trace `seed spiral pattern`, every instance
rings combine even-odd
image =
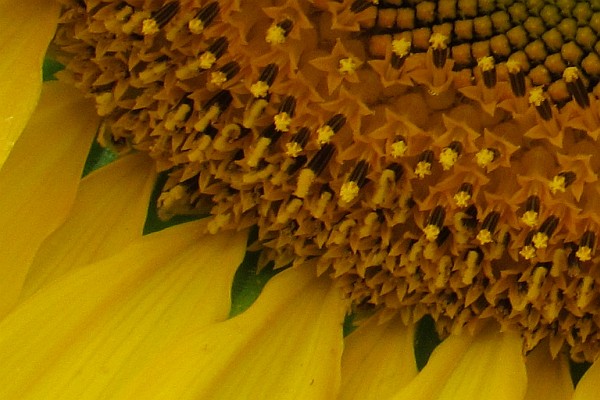
[[[522,331],[527,351],[547,337],[554,354],[566,348],[574,360],[594,360],[600,348],[600,307],[597,238],[600,233],[598,171],[600,167],[597,34],[600,28],[600,3],[587,1],[367,0],[340,1],[310,0],[243,1],[65,0],[55,51],[67,66],[60,79],[69,80],[95,99],[100,115],[105,117],[99,140],[107,146],[148,152],[169,175],[158,204],[160,215],[211,212],[210,231],[257,226],[263,264],[309,268],[336,278],[357,309],[376,308],[384,319],[399,312],[407,322],[431,314],[441,332],[456,332],[492,318],[506,329]]]

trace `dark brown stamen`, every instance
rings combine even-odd
[[[528,211],[535,211],[533,212],[539,213],[540,209],[540,200],[538,196],[534,195],[528,197],[525,203],[525,210]]]
[[[302,147],[304,147],[308,142],[310,135],[310,131],[307,127],[303,127],[292,137],[291,141],[296,143]]]
[[[458,193],[462,192],[466,193],[470,196],[472,196],[473,192],[473,188],[472,184],[467,182],[463,182],[459,188],[460,189],[456,192]]]
[[[434,156],[434,154],[432,150],[424,150],[419,157],[418,161],[421,162],[425,162],[431,164],[433,160]]]
[[[404,169],[401,164],[396,163],[392,163],[385,168],[394,172],[395,179],[396,183],[403,175],[404,173]]]
[[[336,149],[334,145],[329,143],[322,147],[308,163],[307,168],[313,171],[316,176],[320,175],[323,171],[333,156]]]
[[[360,160],[357,164],[347,180],[356,183],[360,187],[364,186],[366,182],[366,176],[369,168],[369,164],[364,160]]]
[[[272,63],[273,64],[268,64],[262,71],[259,77],[259,81],[265,82],[268,86],[272,85],[278,73],[278,67],[276,64]]]
[[[350,7],[350,11],[354,13],[358,13],[363,11],[373,5],[374,4],[367,0],[355,0]]]
[[[233,78],[240,70],[241,69],[239,64],[235,61],[231,61],[219,68],[219,72],[223,73],[225,76],[227,81]]]
[[[441,206],[436,206],[431,213],[428,219],[427,225],[432,225],[436,226],[441,229],[444,223],[445,215],[445,209]]]
[[[563,177],[564,179],[564,186],[565,188],[572,184],[576,179],[576,175],[574,172],[570,171],[565,171],[557,174],[559,177]]]
[[[292,21],[289,19],[285,19],[277,24],[277,26],[283,30],[283,33],[285,37],[287,37],[293,28],[293,21]]]
[[[211,44],[207,49],[207,51],[211,53],[218,59],[224,54],[228,47],[229,43],[226,37],[219,37],[216,41]]]
[[[478,222],[477,217],[478,212],[476,206],[472,204],[466,208],[464,212],[466,215],[466,217],[461,218],[461,222],[465,228],[470,229],[474,229],[477,225]]]
[[[588,108],[590,105],[590,99],[586,87],[584,83],[579,75],[578,69],[573,67],[571,68],[567,68],[562,76],[565,78],[567,89],[571,95],[577,103],[581,108]]]
[[[450,237],[451,233],[450,229],[446,226],[443,226],[440,232],[435,240],[435,242],[438,247],[442,246],[445,241]]]
[[[305,165],[308,159],[305,155],[299,155],[299,156],[295,158],[294,163],[287,168],[286,173],[291,176],[293,175]]]
[[[550,103],[548,99],[544,99],[540,104],[541,105],[536,105],[535,107],[538,113],[542,118],[543,119],[547,121],[551,119],[552,119],[552,112]]]
[[[580,247],[587,247],[591,249],[595,248],[595,233],[589,230],[584,232],[580,241],[579,246]]]
[[[555,216],[551,215],[552,216],[547,217],[544,221],[540,227],[539,232],[544,234],[549,238],[551,237],[557,227],[559,222],[559,218]]]
[[[201,21],[203,26],[206,27],[211,24],[214,19],[218,14],[220,8],[218,2],[215,1],[208,4],[201,8],[200,11],[196,14],[195,18]]]
[[[273,144],[281,137],[282,133],[282,132],[276,129],[275,124],[271,124],[265,128],[261,133],[261,136],[267,138],[271,140],[271,144]]]
[[[517,97],[522,97],[526,95],[525,73],[521,70],[515,73],[509,72],[509,79],[511,87],[513,94]]]
[[[161,7],[157,12],[153,13],[152,18],[156,22],[159,29],[162,29],[177,13],[179,11],[180,5],[178,1],[174,1],[169,3],[168,3]]]
[[[294,96],[286,96],[281,103],[279,109],[278,113],[287,113],[291,118],[294,114],[296,104],[296,100]]]
[[[493,212],[488,213],[484,219],[481,228],[483,231],[484,229],[492,233],[495,231],[498,222],[500,217],[500,213],[496,211],[491,211]]]
[[[334,133],[337,133],[343,126],[346,122],[346,119],[344,115],[340,114],[336,114],[327,121],[326,125],[327,125],[332,129]]]
[[[228,90],[221,90],[215,95],[204,105],[203,110],[209,110],[212,106],[216,105],[219,109],[222,112],[228,108],[234,98]]]
[[[457,141],[453,141],[446,147],[452,150],[458,155],[459,155],[462,153],[462,149],[463,147],[461,143]]]

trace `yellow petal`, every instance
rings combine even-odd
[[[334,399],[340,383],[340,361],[342,349],[342,324],[345,305],[338,290],[328,278],[314,278],[314,272],[295,269],[288,269],[271,279],[256,302],[245,312],[227,321],[200,329],[176,340],[162,356],[153,361],[148,370],[143,372],[129,390],[118,397],[125,399],[137,398],[150,399],[296,399]]]
[[[498,333],[493,327],[489,327],[472,339],[468,334],[458,336],[451,336],[436,348],[426,366],[408,386],[401,390],[394,400],[521,400],[525,394],[527,380],[522,349],[522,339],[516,333]]]
[[[111,394],[143,366],[167,340],[189,325],[207,324],[227,318],[230,306],[230,289],[234,273],[243,258],[246,246],[246,233],[225,232],[215,236],[201,234],[207,224],[200,221],[170,228],[141,238],[116,255],[72,272],[42,288],[8,315],[0,325],[0,364],[6,373],[0,375],[0,399],[69,399],[112,398]]]
[[[410,382],[417,374],[417,369],[414,351],[414,326],[406,327],[398,317],[381,324],[378,323],[378,317],[372,317],[346,338],[342,361],[342,383],[339,399],[345,400],[350,399],[372,400],[386,399]]]
[[[56,279],[75,267],[79,267],[100,260],[116,253],[133,240],[142,236],[150,195],[155,180],[154,163],[144,154],[135,154],[116,161],[87,176],[82,180],[72,209],[66,222],[45,240],[36,254],[23,287],[21,298],[28,297],[46,283]]]
[[[42,80],[42,66],[47,47],[54,34],[57,22],[59,9],[57,2],[49,0],[32,0],[22,1],[0,0],[0,46],[2,53],[0,60],[0,169],[25,126],[35,107],[39,97]]]
[[[538,345],[532,352],[527,355],[526,366],[527,370],[528,382],[526,395],[524,400],[571,400],[574,390],[569,368],[568,358],[563,354],[559,354],[556,359],[552,359],[549,349],[547,345]]]
[[[65,218],[73,203],[85,159],[98,124],[98,118],[92,106],[74,89],[56,82],[45,85],[37,109],[0,172],[0,242],[3,246],[0,262],[0,316],[4,315],[17,301],[28,268],[40,244]]]
[[[598,388],[600,380],[600,362],[596,361],[592,365],[585,373],[581,379],[576,386],[574,395],[572,400],[598,400]]]

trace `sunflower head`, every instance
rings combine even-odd
[[[596,241],[600,228],[597,174],[600,164],[598,90],[600,71],[597,36],[600,31],[600,3],[571,0],[554,2],[490,1],[326,1],[322,0],[248,1],[64,1],[61,23],[55,42],[67,70],[62,74],[95,100],[104,121],[103,142],[149,153],[169,176],[158,203],[161,215],[210,212],[209,231],[257,226],[263,263],[312,269],[338,280],[356,310],[375,308],[384,315],[400,314],[407,321],[431,315],[442,333],[456,332],[492,319],[524,336],[527,351],[548,337],[554,354],[567,347],[575,360],[596,358],[600,336]]]

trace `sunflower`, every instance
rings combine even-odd
[[[67,0],[0,1],[3,46],[0,169],[3,250],[0,298],[0,357],[5,370],[0,388],[1,398],[97,398],[502,399],[593,399],[599,372],[600,328],[597,264],[599,147],[600,3],[584,1],[385,0],[223,0]],[[44,55],[64,66],[56,81],[41,83]],[[570,367],[592,364],[574,388]]]

